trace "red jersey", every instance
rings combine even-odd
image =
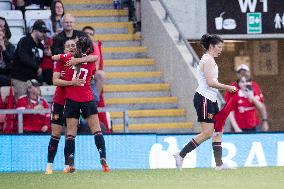
[[[67,98],[77,102],[86,102],[94,100],[94,96],[91,87],[91,80],[94,73],[95,67],[95,63],[81,63],[79,71],[77,71],[75,66],[71,67],[66,67],[65,80],[70,81],[71,81],[76,78],[83,79],[87,80],[86,81],[82,86],[69,86],[65,87],[65,98]],[[60,60],[62,60],[65,65],[66,61],[66,57],[68,57],[68,55],[64,54],[62,54]]]
[[[53,102],[61,105],[64,106],[65,102],[65,87],[59,86],[57,86],[55,92],[53,99]],[[66,67],[65,67],[63,62],[59,61],[57,62],[55,62],[54,65],[53,72],[59,72],[60,74],[60,79],[65,79],[65,71]]]
[[[234,112],[236,121],[238,125],[241,129],[251,129],[256,127],[259,123],[258,111],[253,102],[250,102],[248,98],[244,96],[243,92],[239,89],[236,101],[236,105],[233,110]],[[252,81],[252,89],[257,100],[258,100],[263,103],[264,101],[263,95],[258,84],[256,82]],[[229,92],[226,92],[225,97],[225,101],[228,101]],[[238,87],[236,83],[233,83],[230,85]]]
[[[38,132],[42,132],[41,129],[43,126],[47,125],[49,131],[51,130],[50,123],[50,114],[46,114],[42,115],[43,114],[23,114],[23,130],[26,131]],[[17,109],[34,109],[41,108],[48,109],[49,107],[47,101],[42,97],[38,97],[40,98],[36,101],[34,100],[30,100],[30,104],[27,95],[25,95],[20,97],[19,98],[17,102]]]
[[[97,61],[99,64],[100,61],[100,56],[101,58],[100,54],[100,51],[98,46],[94,41],[93,43],[94,53],[93,51],[92,55],[96,55],[98,57]],[[96,68],[95,66],[94,74],[95,74]]]

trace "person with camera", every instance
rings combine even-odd
[[[244,64],[242,64],[237,67],[237,74],[238,80],[230,85],[235,86],[239,89],[236,102],[237,103],[233,111],[230,112],[229,119],[233,128],[235,132],[256,132],[261,124],[261,131],[268,131],[269,129],[266,107],[265,107],[263,94],[259,86],[256,82],[251,80],[250,75],[250,70],[248,66]],[[227,92],[225,95],[225,101],[228,101],[229,94]],[[259,119],[258,112],[261,114],[262,120]]]

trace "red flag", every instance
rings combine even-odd
[[[216,114],[215,113],[214,119],[215,123],[214,124],[214,128],[215,132],[221,132],[223,129],[223,127],[227,118],[229,114],[233,109],[236,104],[237,97],[238,93],[238,91],[234,92],[236,93],[229,93],[229,95],[228,99],[229,99],[225,105],[222,109],[221,111]]]
[[[6,118],[3,131],[5,133],[16,133],[17,131],[17,115],[13,114],[8,114],[7,113]],[[11,82],[9,95],[7,96],[5,100],[6,104],[6,109],[14,109],[15,107],[15,98],[13,94],[13,91],[12,82]]]
[[[105,125],[106,129],[106,133],[110,133],[110,129],[108,123],[106,115],[106,112],[101,112],[99,113],[98,114],[99,118],[100,122],[101,122]],[[100,41],[99,40],[98,44],[100,55],[100,57],[99,68],[97,69],[102,70],[104,69],[104,66],[102,54],[102,42]],[[105,107],[105,105],[104,98],[103,89],[100,95],[99,93],[100,98],[99,100],[98,107]]]

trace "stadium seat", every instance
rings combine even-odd
[[[11,10],[12,8],[12,3],[8,0],[0,0],[0,10]]]
[[[51,104],[52,102],[53,97],[55,92],[56,86],[42,86],[40,87],[41,91],[41,95],[47,100],[47,102]]]
[[[20,38],[24,36],[25,32],[25,23],[24,21],[22,12],[18,10],[2,10],[4,11],[0,11],[0,16],[5,18],[6,19],[11,31],[12,35],[10,42],[14,45],[16,45],[20,39]]]
[[[0,16],[6,18],[8,20],[19,20],[23,19],[23,15],[21,11],[19,10],[4,10],[0,11]]]
[[[5,18],[6,19],[12,33],[12,37],[14,35],[19,35],[21,36],[25,34],[25,23],[24,21],[22,12],[18,10],[2,10],[4,11],[0,11],[0,16]]]
[[[21,38],[25,36],[26,35],[13,35],[13,33],[9,41],[15,46],[17,46],[18,43]]]
[[[40,5],[32,4],[30,5],[25,7],[26,10],[39,10],[40,9]]]
[[[21,36],[25,34],[25,31],[23,27],[14,26],[10,26],[10,30],[13,35],[16,35]]]
[[[30,29],[34,22],[39,19],[45,20],[50,18],[51,14],[51,11],[49,10],[26,10],[25,13],[26,24],[26,28]]]
[[[9,94],[10,88],[10,86],[4,86],[0,88],[1,96],[3,102],[4,102],[6,98]]]

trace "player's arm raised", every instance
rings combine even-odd
[[[96,55],[86,55],[88,56],[84,56],[80,58],[73,58],[66,62],[65,66],[73,66],[77,64],[87,62],[91,62],[89,63],[94,62],[94,64],[96,60],[97,62],[98,56]]]
[[[52,58],[53,61],[59,61],[60,59],[60,54],[56,55],[53,55]]]
[[[53,75],[53,84],[56,86],[80,86],[85,83],[85,80],[83,79],[74,79],[70,81],[68,81],[60,79],[60,72],[54,72]]]

